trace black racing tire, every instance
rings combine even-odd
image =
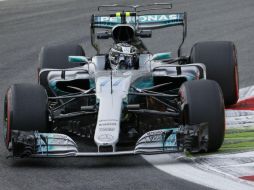
[[[205,64],[207,71],[207,79],[214,80],[219,84],[222,90],[224,98],[225,106],[229,106],[237,103],[239,96],[239,79],[238,70],[237,53],[236,48],[233,42],[225,41],[209,41],[205,42],[201,42],[197,43],[192,47],[190,57],[190,63],[201,63]]]
[[[208,123],[208,151],[210,152],[218,150],[221,146],[223,142],[224,138],[225,130],[225,116],[223,96],[220,87],[217,82],[210,80],[199,80],[195,81],[189,81],[184,83],[181,87],[179,92],[180,96],[182,102],[184,123],[186,124],[193,125],[203,123]]]
[[[48,117],[48,111],[47,104],[48,98],[45,89],[41,86],[37,84],[14,84],[8,89],[5,97],[4,106],[4,136],[5,144],[9,150],[9,145],[11,141],[11,130],[30,131],[49,132]]]
[[[79,45],[67,44],[63,44],[65,45],[57,45],[53,46],[43,47],[42,48],[39,55],[39,63],[38,72],[39,74],[41,69],[66,69],[75,67],[79,67],[81,65],[78,63],[69,63],[68,60],[68,56],[85,56],[85,52],[81,46]],[[45,87],[47,91],[50,91],[48,87],[47,76],[48,76],[48,72],[43,72],[42,74],[38,76],[39,84],[40,84]]]

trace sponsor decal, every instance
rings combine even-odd
[[[99,131],[104,132],[111,132],[115,131],[115,128],[112,128],[109,127],[105,128],[99,128]],[[101,126],[100,124],[99,126]]]
[[[103,134],[98,137],[98,138],[100,141],[107,142],[111,142],[114,138],[112,135],[108,134]]]
[[[149,143],[150,141],[150,143],[155,142],[162,142],[163,141],[162,134],[163,136],[163,131],[150,131],[152,132],[148,132],[147,135],[148,138],[146,139],[149,140],[145,142]]]
[[[113,86],[117,86],[121,83],[122,79],[120,79],[116,80],[113,84]]]
[[[118,122],[118,120],[114,119],[102,119],[98,121],[101,122],[109,122],[113,121]]]
[[[171,14],[169,15],[148,15],[138,16],[138,18],[137,19],[139,23],[151,23],[156,22],[173,21],[182,19],[182,15],[180,14]],[[103,17],[96,17],[96,22],[102,22],[121,23],[121,18],[119,17],[110,17],[104,16],[106,17],[101,16]],[[135,23],[135,17],[127,17],[126,19],[127,23]]]
[[[113,79],[112,85],[114,86],[118,86],[122,81],[122,79]],[[110,82],[110,79],[105,79],[107,80],[102,81],[100,85],[102,87],[106,86],[106,84]]]
[[[100,86],[103,87],[111,80],[109,79],[104,80],[103,82],[101,82]]]
[[[148,15],[138,16],[136,20],[135,17],[127,17],[126,20],[127,24],[129,24],[136,25],[137,21],[142,28],[142,26],[145,27],[151,26],[150,27],[156,26],[154,27],[163,26],[171,26],[183,24],[184,20],[184,14],[178,13],[179,14],[160,15]],[[121,18],[119,17],[98,16],[97,16],[96,15],[94,25],[95,27],[110,28],[118,24],[121,24]]]

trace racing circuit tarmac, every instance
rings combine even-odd
[[[89,37],[89,27],[90,15],[95,13],[97,5],[117,3],[129,3],[136,4],[154,2],[158,1],[125,0],[98,0],[94,1],[84,0],[8,0],[0,2],[0,98],[1,122],[2,124],[3,98],[6,90],[10,84],[23,82],[36,83],[37,57],[41,46],[65,43],[82,43],[88,55],[95,53],[90,46]],[[209,188],[174,177],[155,168],[140,156],[132,157],[108,158],[83,158],[35,160],[6,160],[7,152],[1,139],[0,148],[0,190],[51,189],[123,189],[173,189],[191,189],[196,190]],[[240,80],[240,87],[245,87],[254,84],[253,66],[254,48],[254,0],[249,0],[176,0],[173,11],[184,11],[188,12],[188,36],[184,48],[184,53],[189,53],[190,49],[195,42],[207,40],[227,40],[234,41],[238,49]],[[181,30],[171,29],[171,33],[166,31],[154,32],[152,40],[147,40],[147,45],[153,51],[175,51],[181,36],[175,33]],[[180,161],[174,160],[171,165],[181,165]],[[0,137],[2,137],[2,130],[0,130]]]

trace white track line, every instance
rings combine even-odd
[[[196,167],[195,168],[195,163],[191,162],[185,162],[177,160],[177,159],[170,155],[152,155],[150,156],[143,156],[145,159],[155,167],[160,170],[176,177],[181,178],[185,180],[208,187],[220,190],[233,190],[231,189],[238,190],[253,190],[253,186],[250,185],[246,183],[244,183],[244,181],[240,179],[227,176],[220,174],[214,170],[216,168],[207,168],[207,170],[203,169],[205,168],[200,169]]]
[[[251,86],[247,87],[240,89],[239,94],[239,99],[240,101],[250,97],[253,97],[254,95],[254,86]]]

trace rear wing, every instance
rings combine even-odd
[[[126,24],[130,24],[137,28],[138,29],[158,29],[168,27],[183,25],[185,25],[186,21],[186,13],[173,13],[169,14],[147,14],[138,16],[126,16]],[[112,29],[114,26],[122,23],[121,17],[113,16],[103,16],[105,15],[95,16],[96,15],[92,16],[92,21],[91,26],[94,28],[99,28]]]
[[[114,12],[114,14],[100,15],[92,15],[91,20],[91,42],[92,46],[96,49],[98,55],[100,53],[100,49],[98,44],[96,43],[95,36],[95,28],[107,29],[111,29],[115,26],[121,24],[129,24],[133,26],[137,30],[151,30],[164,28],[168,27],[179,26],[183,27],[182,41],[179,46],[178,51],[178,56],[181,57],[181,48],[184,42],[187,35],[187,12],[179,13],[172,13],[160,14],[162,13],[154,14],[153,13],[147,14],[142,14],[147,11],[151,12],[172,9],[172,3],[152,3],[154,4],[140,5],[120,5],[116,4],[112,5],[103,5],[98,7],[98,12],[102,11]]]

